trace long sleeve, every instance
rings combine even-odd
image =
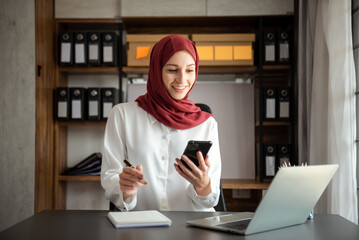
[[[104,149],[101,176],[101,183],[105,191],[106,198],[122,210],[148,210],[153,209],[167,211],[214,211],[213,207],[218,202],[219,194],[219,186],[221,170],[221,162],[218,139],[217,123],[212,117],[202,124],[190,129],[180,130],[170,128],[157,121],[152,115],[147,113],[135,103],[123,103],[115,106],[108,119],[105,132]],[[208,154],[211,165],[209,173],[212,193],[203,197],[197,195],[192,185],[178,174],[174,167],[175,159],[181,156],[189,140],[209,140],[213,142],[212,147]],[[142,165],[144,176],[149,183],[139,188],[136,196],[127,203],[123,201],[123,197],[119,182],[119,174],[123,171],[123,158],[128,158],[133,166]]]
[[[220,193],[219,188],[221,173],[221,161],[219,144],[218,131],[218,127],[216,122],[210,127],[210,140],[212,141],[213,145],[211,149],[208,154],[210,163],[210,168],[209,175],[211,183],[211,188],[212,192],[206,196],[198,196],[192,184],[189,185],[187,189],[187,193],[198,208],[207,208],[205,209],[211,208],[217,205],[219,198]]]
[[[123,166],[121,162],[126,157],[125,136],[124,137],[125,132],[122,130],[123,124],[121,112],[114,108],[108,118],[105,132],[104,143],[104,155],[102,163],[101,174],[101,182],[102,186],[105,190],[105,194],[106,198],[114,204],[120,209],[125,211],[133,209],[136,205],[137,199],[136,197],[132,198],[129,203],[124,202],[122,192],[120,189],[119,180],[119,173],[121,173],[123,169]]]

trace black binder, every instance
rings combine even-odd
[[[90,120],[99,120],[101,119],[100,115],[101,113],[100,108],[101,110],[101,92],[100,88],[88,88],[87,91],[87,119]]]
[[[97,66],[101,65],[101,49],[102,51],[101,42],[101,36],[100,32],[89,32],[87,33],[88,51],[88,65],[91,66]]]
[[[100,35],[102,35],[102,61],[104,66],[116,66],[117,64],[117,36],[115,32],[104,32]]]
[[[276,120],[276,101],[277,101],[276,97],[277,93],[276,92],[276,88],[272,87],[268,87],[270,88],[263,88],[263,102],[264,110],[263,108],[264,113],[263,116],[263,120],[268,121],[272,120]]]
[[[290,36],[289,31],[278,31],[278,62],[284,64],[288,64],[290,61]]]
[[[274,144],[265,144],[263,145],[264,149],[264,162],[263,166],[265,167],[264,170],[264,176],[267,177],[272,177],[275,175],[277,167],[276,150],[276,145]]]
[[[71,109],[71,119],[74,120],[85,120],[85,93],[86,89],[84,88],[70,88],[70,97],[71,105],[70,103]]]
[[[101,118],[102,120],[106,120],[108,117],[114,105],[118,103],[120,101],[118,100],[119,96],[118,89],[114,88],[102,88],[101,91]]]
[[[75,32],[74,35],[74,57],[74,61],[75,65],[80,66],[86,66],[87,64],[87,36],[86,32]]]
[[[276,46],[276,31],[272,30],[267,30],[263,32],[264,42],[264,59],[263,63],[266,64],[275,64],[276,62],[277,51]]]
[[[64,173],[64,175],[100,175],[101,171],[102,155],[102,154],[98,152],[92,154],[82,161]]]
[[[59,58],[59,65],[62,66],[72,66],[74,63],[74,52],[73,54],[74,49],[73,40],[73,33],[71,32],[60,32],[59,35],[59,48],[58,46],[59,52],[58,54]]]
[[[70,116],[70,98],[69,89],[64,87],[58,87],[56,90],[56,119],[59,120],[69,120]]]
[[[277,153],[278,159],[278,167],[284,166],[283,165],[285,162],[288,166],[288,164],[292,164],[291,153],[291,144],[279,144],[277,145],[277,149],[278,155]]]
[[[282,88],[277,88],[278,100],[278,120],[290,120],[290,88],[288,87],[284,87]]]

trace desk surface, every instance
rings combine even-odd
[[[162,212],[172,220],[172,225],[169,227],[145,228],[127,229],[115,229],[106,217],[108,211],[62,211],[43,211],[1,232],[0,233],[0,239],[34,239],[38,240],[45,239],[64,239],[68,240],[75,239],[84,239],[89,240],[96,239],[123,239],[130,240],[134,239],[149,240],[167,239],[176,240],[189,240],[234,239],[263,239],[267,240],[274,239],[289,239],[293,240],[298,239],[305,240],[323,239],[327,240],[334,239],[348,240],[359,239],[359,227],[356,225],[337,215],[315,215],[314,220],[309,220],[304,224],[247,236],[242,236],[221,232],[186,226],[185,222],[188,220],[217,215],[226,213],[190,212]]]

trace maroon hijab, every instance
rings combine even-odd
[[[169,127],[176,129],[188,129],[199,125],[208,119],[212,115],[202,111],[199,107],[195,106],[194,102],[187,99],[189,93],[192,89],[197,79],[199,64],[199,58],[194,43],[187,38],[177,35],[170,35],[158,41],[152,50],[151,55],[147,86],[147,93],[137,98],[136,100],[141,108],[155,117],[160,122]],[[175,52],[182,50],[186,50],[191,54],[195,61],[196,69],[196,78],[192,87],[184,98],[180,100],[175,100],[167,93],[162,78],[162,68]]]

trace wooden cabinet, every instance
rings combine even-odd
[[[67,184],[70,182],[91,182],[96,181],[99,185],[100,177],[98,176],[67,176],[62,174],[69,168],[69,161],[68,156],[71,155],[68,151],[68,138],[69,132],[74,127],[84,127],[104,128],[106,121],[64,121],[54,120],[54,144],[54,209],[66,209],[66,202]],[[115,77],[115,85],[121,92],[122,88],[121,71],[121,67],[115,66],[71,66],[61,67],[56,60],[55,75],[55,87],[69,87],[70,84],[77,86],[81,86],[81,83],[77,83],[76,76],[82,75],[86,77],[90,75],[99,80],[95,80],[96,82],[90,87],[98,87],[102,86],[101,80],[101,76],[106,75],[111,75]],[[117,19],[97,19],[93,20],[87,19],[64,19],[55,21],[56,27],[55,31],[56,39],[58,39],[59,33],[68,31],[73,32],[80,31],[89,32],[93,31],[102,32],[112,31],[117,33],[121,39],[122,30],[121,21]],[[53,51],[58,52],[59,43],[55,43],[56,47]],[[83,141],[87,142],[91,141],[91,139],[84,139]],[[70,79],[75,78],[71,84]]]

